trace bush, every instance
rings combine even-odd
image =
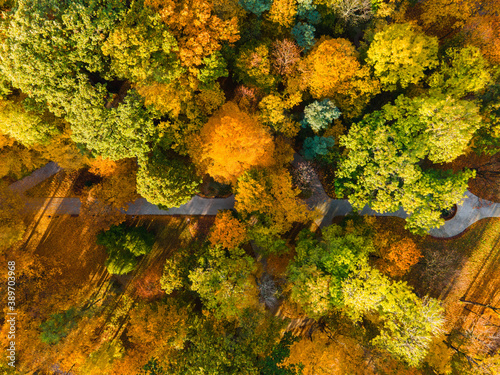
[[[50,345],[58,343],[61,339],[67,336],[72,329],[76,326],[79,315],[75,308],[71,308],[63,313],[52,314],[48,320],[40,324],[41,333],[40,335],[41,341],[45,343]]]
[[[106,247],[108,257],[105,263],[109,273],[114,274],[125,274],[132,271],[137,266],[137,257],[146,254],[150,252],[154,243],[154,235],[150,233],[143,227],[137,227],[131,228],[127,227],[123,224],[111,227],[108,231],[100,232],[97,237],[97,243]]]

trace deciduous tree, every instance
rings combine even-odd
[[[247,241],[247,231],[245,225],[232,215],[231,211],[221,211],[217,214],[214,225],[209,237],[209,240],[213,246],[220,245],[224,248],[231,249],[239,246]]]
[[[349,155],[341,162],[336,183],[340,193],[345,192],[355,209],[361,210],[367,204],[378,212],[395,212],[402,206],[409,215],[407,222],[407,228],[415,232],[424,233],[430,228],[441,225],[444,221],[440,218],[441,210],[448,208],[461,200],[467,187],[467,182],[475,173],[467,170],[455,174],[431,169],[422,170],[418,163],[424,156],[433,155],[439,161],[441,157],[436,149],[420,143],[418,134],[411,135],[412,129],[418,132],[420,117],[405,117],[390,126],[386,119],[396,119],[390,113],[395,107],[386,108],[381,112],[375,112],[366,116],[360,123],[353,126],[347,136],[341,137],[340,144],[349,149]],[[442,135],[439,122],[433,123],[432,119],[437,115],[433,112],[429,112],[430,128],[426,128],[425,118],[419,134],[427,140],[440,142]],[[437,132],[433,134],[433,125],[437,125]],[[439,120],[439,111],[436,118]],[[417,102],[423,100],[417,98]],[[446,119],[443,124],[447,124]],[[470,126],[465,122],[465,126]]]
[[[366,261],[369,252],[374,250],[370,239],[356,233],[342,233],[342,228],[335,225],[323,229],[323,241],[319,241],[313,237],[311,233],[302,232],[296,246],[297,255],[288,268],[289,279],[292,284],[291,297],[292,301],[299,303],[310,316],[319,317],[327,314],[330,310],[343,306],[342,283],[356,268],[359,262]]]
[[[343,112],[350,116],[358,115],[362,109],[370,99],[374,95],[379,92],[379,86],[378,82],[371,79],[368,68],[361,65],[357,59],[357,53],[354,46],[346,39],[336,39],[322,38],[311,52],[305,59],[304,72],[303,79],[315,99],[330,98],[335,101]]]
[[[176,156],[168,157],[159,150],[155,150],[145,163],[141,163],[137,175],[137,192],[151,203],[159,205],[165,208],[177,207],[188,202],[194,194],[196,194],[201,183],[201,179],[196,174],[194,170],[194,166],[186,161]]]
[[[484,89],[492,80],[489,70],[488,64],[477,47],[470,46],[459,49],[451,49],[447,51],[447,58],[442,62],[438,71],[429,78],[429,82],[432,87],[440,90],[448,95],[452,95],[458,98],[471,94],[477,93]]]
[[[443,309],[437,300],[430,298],[419,299],[404,282],[391,282],[377,271],[373,269],[366,264],[360,263],[357,271],[352,273],[349,278],[344,281],[342,291],[345,305],[350,311],[350,316],[354,319],[360,319],[362,315],[371,312],[378,312],[382,325],[379,335],[372,340],[373,344],[386,350],[394,356],[401,359],[413,367],[419,365],[425,357],[433,337],[439,333],[443,324]]]
[[[26,146],[31,146],[37,143],[47,144],[52,137],[60,132],[63,125],[62,121],[49,113],[48,111],[42,114],[26,110],[19,99],[15,101],[5,100],[0,100],[0,132],[11,137]]]
[[[290,174],[286,170],[279,169],[275,171],[255,170],[246,173],[239,178],[237,184],[235,209],[249,219],[253,215],[257,215],[265,225],[273,229],[273,233],[284,233],[289,230],[294,222],[306,222],[311,218],[311,214],[307,207],[298,197],[301,191],[293,188]]]
[[[231,16],[226,19],[221,17],[214,12],[214,6],[211,1],[185,0],[176,1],[170,0],[146,0],[145,3],[158,11],[163,21],[176,38],[179,48],[179,57],[183,66],[188,67],[191,71],[196,72],[193,68],[202,64],[202,59],[211,55],[215,52],[220,50],[224,43],[235,43],[239,38],[238,21],[236,17]]]
[[[328,99],[325,99],[321,101],[315,101],[305,107],[304,112],[304,118],[302,122],[302,126],[309,126],[315,133],[319,133],[321,130],[325,130],[332,122],[334,120],[339,118],[341,114],[340,112],[333,102]]]
[[[229,102],[224,105],[212,116],[192,142],[190,153],[199,170],[212,176],[215,180],[225,183],[234,183],[238,177],[251,168],[269,166],[273,164],[274,143],[268,132],[256,118],[240,110],[236,104]]]
[[[414,84],[420,81],[424,76],[424,70],[438,66],[437,54],[438,50],[438,43],[437,38],[428,36],[419,31],[415,26],[408,24],[395,24],[388,26],[376,34],[372,43],[367,53],[368,55],[367,62],[374,68],[375,74],[380,80],[384,87],[393,91],[399,85],[404,88],[410,84]]]
[[[154,235],[150,233],[143,227],[137,227],[129,228],[123,224],[113,226],[108,230],[98,234],[97,239],[97,243],[106,247],[108,255],[106,262],[106,266],[109,272],[113,274],[125,274],[133,270],[137,264],[136,258],[150,252],[154,243]]]
[[[245,309],[256,305],[258,292],[254,279],[253,274],[256,270],[254,259],[246,255],[244,251],[239,248],[234,248],[225,250],[219,246],[214,247],[210,247],[207,252],[198,259],[198,267],[189,272],[189,279],[191,283],[191,289],[197,292],[200,296],[206,308],[213,311],[216,316],[231,320],[239,318],[243,313]]]
[[[142,6],[142,2],[133,2],[131,8],[122,22],[115,27],[102,46],[103,55],[111,57],[110,68],[114,76],[123,79],[128,79],[134,82],[149,81],[168,83],[178,78],[183,72],[175,52],[179,51],[177,41],[161,20],[160,15],[150,8]]]

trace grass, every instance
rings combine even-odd
[[[478,313],[482,314],[484,309],[474,308],[461,302],[461,298],[500,307],[500,218],[490,218],[481,220],[473,224],[462,234],[450,239],[440,239],[429,236],[421,237],[413,236],[404,229],[404,219],[385,217],[376,217],[375,221],[396,235],[404,235],[414,238],[423,254],[423,259],[403,278],[413,287],[419,296],[428,295],[440,299],[445,308],[446,324],[446,332],[453,328],[470,329]]]

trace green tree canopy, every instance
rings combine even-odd
[[[345,305],[349,316],[356,321],[366,314],[377,314],[377,320],[381,325],[380,334],[372,340],[373,344],[387,351],[412,366],[418,366],[426,356],[433,337],[441,332],[441,328],[444,322],[443,315],[443,309],[437,300],[430,298],[419,299],[405,282],[392,282],[378,271],[372,268],[366,263],[360,263],[357,270],[350,275],[343,283],[342,290]]]
[[[474,102],[456,99],[440,93],[436,93],[432,95],[410,99],[400,95],[393,105],[384,106],[383,111],[385,119],[398,134],[398,138],[408,147],[406,153],[412,154],[421,159],[428,157],[433,163],[443,163],[452,161],[465,152],[475,132],[482,125],[478,107]]]
[[[186,203],[197,193],[202,180],[196,175],[194,166],[176,156],[168,157],[157,149],[153,153],[146,162],[141,162],[137,174],[137,192],[145,198],[151,203],[159,205],[165,208],[177,207]]]
[[[91,74],[100,72],[105,74],[108,70],[108,60],[101,51],[102,40],[110,31],[115,23],[122,17],[124,10],[124,2],[117,0],[79,0],[68,2],[57,0],[20,0],[1,27],[5,38],[0,47],[0,69],[5,77],[16,87],[35,99],[48,104],[50,110],[57,115],[63,115],[73,98],[78,73]]]
[[[440,133],[433,133],[425,128],[426,122],[421,122],[419,117],[399,117],[399,109],[393,106],[389,106],[380,111],[368,115],[359,123],[352,126],[348,135],[341,137],[340,144],[349,150],[349,154],[340,164],[336,185],[340,194],[346,193],[349,200],[355,209],[360,210],[366,205],[378,212],[395,212],[402,206],[409,215],[407,222],[407,228],[414,232],[424,233],[431,228],[441,225],[445,221],[440,218],[441,211],[450,207],[461,200],[467,187],[467,181],[474,176],[474,172],[467,170],[454,174],[449,171],[445,171],[429,169],[423,170],[418,163],[426,156],[432,155],[438,157],[436,147],[430,143],[426,145],[421,142],[429,142],[429,136],[440,141]],[[414,125],[417,132],[420,126],[420,133],[412,134],[411,129]],[[396,119],[395,124],[390,121]]]
[[[154,235],[150,233],[143,227],[128,227],[123,224],[111,227],[109,230],[99,233],[97,237],[97,243],[106,247],[108,257],[105,264],[110,274],[125,274],[132,271],[137,264],[136,257],[149,253],[152,249],[154,242]]]
[[[259,374],[265,364],[261,360],[266,354],[271,352],[279,340],[280,332],[284,322],[282,319],[249,310],[242,317],[240,321],[228,321],[210,316],[196,319],[192,324],[184,350],[179,352],[166,373],[175,375],[188,374],[225,374],[230,375],[253,374]]]
[[[108,38],[102,45],[103,54],[111,57],[111,70],[114,75],[122,79],[129,79],[135,82],[148,81],[153,81],[161,83],[168,83],[177,78],[184,72],[174,51],[178,51],[177,42],[162,21],[160,15],[148,7],[143,7],[140,1],[132,2],[132,7],[122,22],[112,30]]]
[[[21,101],[0,100],[0,132],[10,136],[26,146],[31,146],[38,143],[45,144],[55,135],[60,133],[63,123],[60,119],[58,119],[47,111],[41,114],[33,111],[26,110]]]
[[[200,296],[206,308],[212,310],[216,316],[228,319],[234,319],[241,316],[245,308],[252,306],[256,302],[257,294],[257,288],[252,275],[256,270],[255,260],[245,254],[244,250],[238,248],[228,249],[224,249],[219,246],[207,248],[209,250],[198,259],[198,267],[193,270],[189,273],[189,279],[191,282],[191,289],[197,292]]]
[[[122,103],[118,107],[109,109],[105,107],[106,91],[102,85],[92,86],[81,81],[70,108],[70,112],[67,118],[72,124],[72,137],[75,142],[84,144],[97,155],[114,160],[135,157],[141,159],[145,158],[150,149],[148,142],[152,141],[155,130],[153,119],[154,114],[149,109],[144,107],[143,100],[135,90],[130,90]]]
[[[439,69],[429,79],[429,83],[433,88],[441,90],[448,95],[452,95],[459,98],[471,93],[477,93],[484,89],[492,80],[487,60],[482,55],[479,49],[473,46],[469,46],[462,49],[452,48],[447,51],[446,56]]]
[[[297,242],[296,249],[297,254],[293,261],[288,268],[289,279],[292,284],[291,299],[300,304],[309,315],[319,317],[326,314],[331,310],[343,306],[342,283],[351,273],[355,271],[358,263],[362,261],[367,261],[368,254],[374,250],[371,240],[367,237],[358,233],[344,233],[339,225],[332,225],[322,230],[323,240],[319,242],[309,231],[302,231]]]

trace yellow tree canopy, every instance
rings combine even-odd
[[[179,45],[179,56],[183,65],[189,67],[202,64],[202,59],[219,50],[224,42],[235,43],[239,38],[239,34],[237,20],[236,16],[228,20],[223,20],[214,14],[211,2],[204,0],[146,0],[146,4],[157,10],[165,23],[176,38]]]
[[[221,245],[225,248],[232,249],[247,241],[247,231],[245,225],[232,215],[230,211],[219,211],[216,217],[215,222],[209,237],[209,240],[214,246]]]
[[[270,134],[257,118],[241,111],[235,103],[229,101],[217,111],[202,128],[199,134],[193,137],[190,147],[190,153],[196,166],[204,173],[208,173],[217,181],[225,183],[234,183],[238,177],[248,170],[254,167],[267,167],[273,164],[274,143]]]
[[[270,221],[268,224],[278,233],[283,233],[289,230],[294,222],[306,222],[312,218],[312,215],[305,204],[298,197],[300,190],[292,187],[292,180],[290,175],[283,167],[271,170],[253,170],[244,174],[238,181],[235,209],[244,215],[249,216],[255,213],[266,215]]]
[[[411,24],[407,23],[405,24],[394,24],[386,27],[375,35],[374,39],[367,53],[368,57],[367,62],[373,66],[376,75],[384,86],[389,89],[396,89],[397,84],[404,88],[411,84],[416,83],[425,76],[424,71],[429,68],[435,68],[438,64],[438,42],[437,38],[428,36],[421,32]]]
[[[367,103],[371,97],[379,92],[379,86],[378,82],[370,78],[369,69],[358,62],[356,49],[349,40],[339,38],[335,39],[325,38],[321,39],[305,60],[304,73],[303,79],[313,96],[318,99],[327,97],[335,100],[343,113],[352,112],[352,115],[357,115]]]

